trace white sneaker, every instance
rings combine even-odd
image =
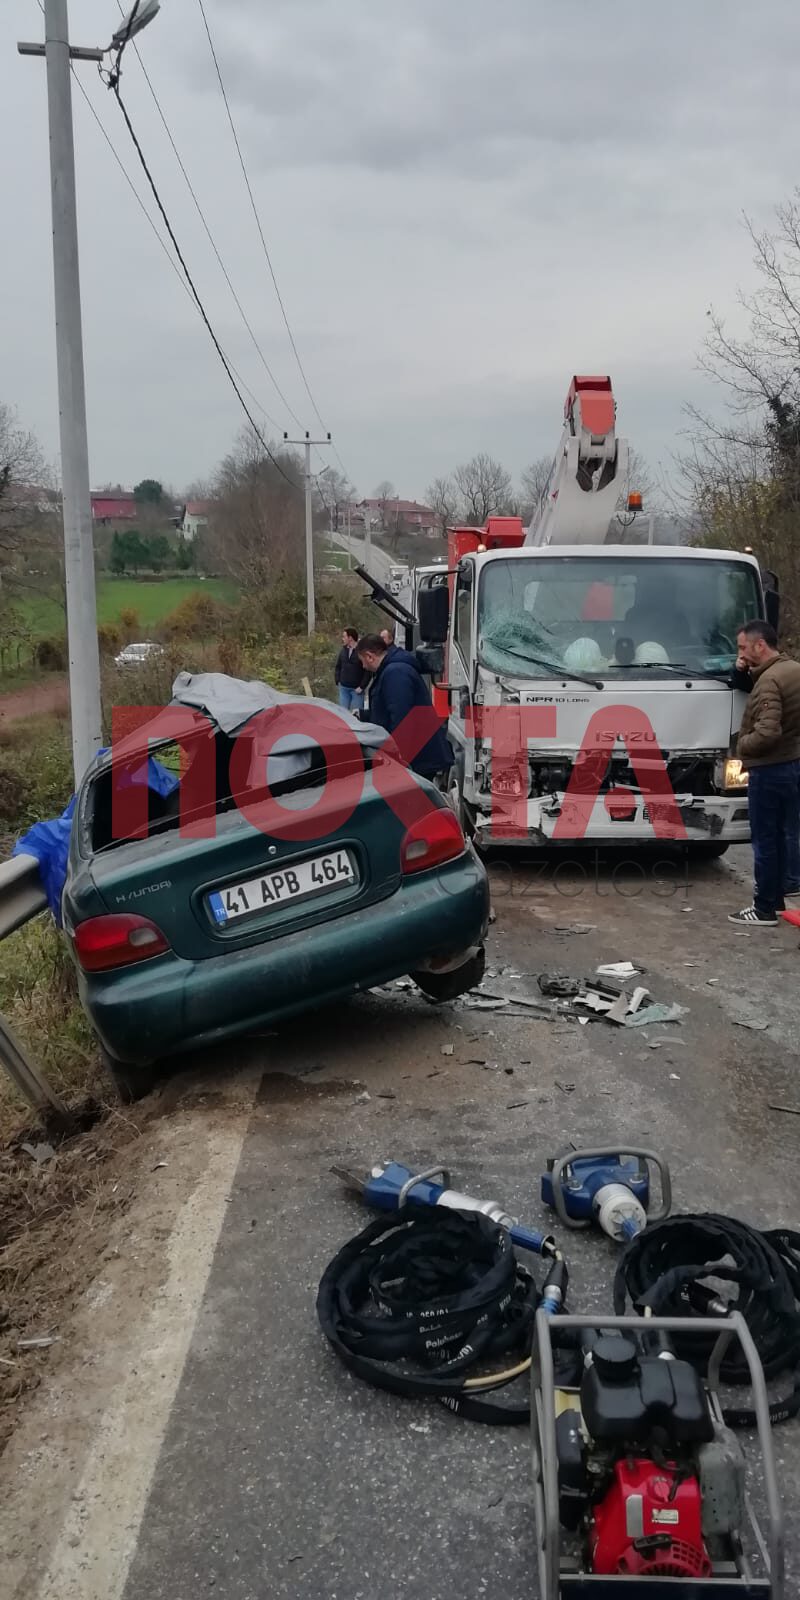
[[[758,912],[753,904],[734,914],[729,914],[728,921],[735,924],[747,927],[776,927],[778,923],[777,916],[767,916]]]

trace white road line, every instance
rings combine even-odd
[[[36,1591],[37,1600],[119,1600],[124,1588],[148,1494],[206,1286],[246,1128],[246,1118],[208,1134],[208,1161],[201,1179],[183,1207],[168,1244],[168,1278],[158,1290],[150,1314],[142,1319],[129,1375],[101,1421],[67,1517],[61,1529],[46,1572]]]

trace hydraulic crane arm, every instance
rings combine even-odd
[[[615,435],[616,406],[610,376],[574,376],[564,406],[564,423],[560,443],[544,490],[534,511],[525,541],[526,545],[601,544],[606,541],[610,524],[628,483],[628,445]]]

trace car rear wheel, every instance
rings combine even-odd
[[[485,951],[482,947],[460,966],[451,971],[443,972],[413,971],[408,975],[428,997],[437,1002],[441,1003],[455,999],[460,995],[480,985],[485,971]]]
[[[126,1104],[130,1104],[143,1098],[154,1089],[159,1075],[157,1063],[133,1064],[123,1062],[112,1056],[102,1045],[100,1051],[104,1066],[113,1083],[120,1101]]]

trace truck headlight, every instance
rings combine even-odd
[[[723,771],[723,789],[728,790],[745,789],[748,784],[748,773],[738,758],[731,757],[724,760]]]

